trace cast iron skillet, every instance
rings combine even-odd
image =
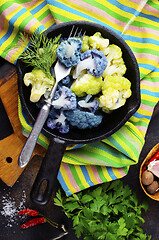
[[[92,35],[97,31],[101,32],[102,36],[109,39],[111,44],[115,44],[119,46],[122,50],[124,62],[125,62],[127,69],[125,76],[131,81],[132,96],[127,100],[124,106],[116,110],[110,114],[105,114],[102,122],[97,128],[81,130],[77,128],[70,128],[69,133],[65,134],[61,134],[56,130],[52,130],[47,127],[46,122],[42,130],[42,131],[50,140],[50,144],[34,183],[32,189],[31,193],[31,197],[32,201],[38,204],[43,205],[47,203],[52,193],[54,185],[56,181],[57,175],[63,155],[67,146],[73,144],[88,144],[94,142],[99,141],[106,138],[114,133],[123,126],[128,119],[136,112],[140,104],[140,85],[139,70],[137,62],[134,55],[129,47],[121,37],[111,30],[101,25],[95,23],[84,21],[78,21],[74,22],[69,22],[60,24],[53,27],[47,30],[46,32],[49,38],[62,34],[62,37],[68,37],[70,32],[73,25],[77,26],[85,31],[86,29],[86,35]],[[24,111],[29,119],[34,122],[38,114],[39,110],[34,103],[30,102],[30,88],[25,86],[23,82],[23,78],[25,73],[31,71],[31,68],[27,67],[24,63],[19,60],[17,62],[18,84],[19,95]],[[41,187],[44,182],[46,183],[46,187],[41,194]]]

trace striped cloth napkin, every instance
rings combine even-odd
[[[30,1],[26,0],[0,0],[0,55],[11,63],[15,64],[20,52],[25,50],[21,47],[18,49],[12,47],[18,42],[19,31],[33,34],[38,28],[41,33],[56,24],[69,21],[84,20],[95,22],[105,26],[113,30],[125,40],[135,54],[140,69],[141,87],[141,104],[138,110],[121,129],[103,141],[85,145],[69,146],[66,151],[58,174],[58,179],[67,196],[87,188],[91,186],[121,178],[127,174],[130,166],[138,163],[139,156],[144,143],[145,135],[155,106],[159,99],[159,0],[153,0],[80,0],[34,0]],[[25,115],[19,100],[19,116],[22,126],[24,135],[28,135],[32,128]],[[37,142],[47,148],[49,143],[48,139],[41,133]]]

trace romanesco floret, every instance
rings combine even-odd
[[[126,71],[126,67],[122,57],[122,53],[121,48],[116,45],[112,44],[113,45],[109,45],[108,50],[109,48],[109,52],[107,56],[107,66],[103,73],[103,77],[106,77],[108,75],[113,75],[122,76],[124,75]]]
[[[47,126],[51,129],[59,129],[57,130],[61,133],[68,133],[69,131],[69,125],[66,119],[66,116],[65,116],[63,111],[59,111],[59,113],[57,113],[53,110],[54,111],[50,111],[49,117],[50,116],[47,121]]]
[[[131,83],[127,78],[119,76],[107,76],[104,80],[102,84],[102,94],[99,98],[99,106],[104,112],[109,113],[109,112],[118,108],[124,105],[126,101],[126,99],[130,97],[131,95]]]
[[[54,100],[52,101],[52,105],[53,105],[55,109],[67,110],[71,110],[76,108],[77,107],[77,103],[76,96],[71,90],[71,89],[65,86],[63,86],[60,88],[55,93]]]
[[[31,93],[30,97],[30,101],[34,102],[38,102],[43,94],[48,90],[49,91],[50,91],[55,82],[54,78],[51,76],[49,79],[47,76],[42,70],[38,69],[34,69],[30,72],[25,74],[24,77],[24,84],[27,86],[32,85]]]
[[[102,122],[103,116],[101,115],[96,115],[93,113],[82,111],[78,109],[76,109],[72,111],[71,110],[66,112],[65,114],[67,119],[72,126],[77,127],[80,129],[83,129],[96,127]]]
[[[88,73],[83,74],[81,73],[79,77],[75,80],[71,86],[71,90],[79,97],[83,97],[87,95],[87,94],[94,95],[98,94],[101,91],[102,87],[102,77],[97,78]]]
[[[82,40],[78,38],[72,37],[71,37],[66,40],[62,41],[57,49],[56,54],[60,62],[64,64],[67,67],[69,67],[77,65],[80,60],[80,51],[82,48]]]
[[[95,113],[99,106],[99,102],[96,100],[90,101],[90,100],[92,97],[92,95],[88,95],[85,97],[86,98],[78,101],[78,106],[82,109],[88,109],[90,112]]]

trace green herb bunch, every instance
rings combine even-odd
[[[133,193],[128,185],[123,185],[122,180],[117,180],[110,183],[106,183],[96,187],[88,189],[73,195],[69,197],[63,196],[59,189],[54,200],[54,204],[63,208],[63,210],[67,216],[67,217],[72,219],[74,229],[78,238],[83,235],[85,240],[122,240],[126,239],[135,240],[142,240],[151,239],[151,236],[147,236],[143,233],[143,229],[141,227],[141,223],[144,223],[144,220],[141,215],[142,213],[142,209],[147,210],[148,206],[146,202],[139,205],[136,195]]]
[[[50,69],[52,65],[55,62],[56,58],[56,51],[59,45],[58,41],[59,41],[61,35],[56,36],[58,37],[52,38],[48,38],[46,34],[42,33],[35,32],[31,37],[29,47],[20,55],[19,59],[20,59],[28,65],[41,70],[49,77],[51,77]],[[26,42],[26,38],[29,38],[29,36],[25,36],[22,32],[21,34],[20,32],[21,44],[25,45],[27,41]]]

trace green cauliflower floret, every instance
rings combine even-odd
[[[86,71],[82,71],[80,75],[78,77],[73,83],[71,86],[71,90],[79,97],[83,97],[87,95],[87,94],[94,95],[98,94],[101,91],[102,87],[102,77],[97,78],[90,74],[86,73],[84,72]]]
[[[130,97],[132,93],[130,87],[131,89],[131,83],[127,78],[120,76],[106,76],[102,84],[102,94],[98,99],[99,103],[99,107],[105,112],[108,113],[124,105],[126,101],[126,99]]]
[[[86,35],[83,37],[82,44],[83,42],[81,51],[84,52],[90,49],[91,48],[89,42],[89,36]]]
[[[106,55],[107,59],[107,66],[103,73],[103,77],[107,77],[105,76],[110,75],[122,76],[124,75],[126,71],[126,67],[122,57],[122,53],[121,48],[116,45],[112,44],[110,46],[109,44],[108,50],[109,48],[109,52],[107,56]]]
[[[49,79],[47,76],[42,70],[38,69],[34,69],[30,72],[25,74],[24,77],[24,84],[27,86],[32,85],[30,99],[30,101],[34,102],[38,102],[43,94],[45,94],[46,90],[49,91],[50,91],[55,82],[54,78],[51,76]]]
[[[94,48],[98,50],[103,51],[106,56],[108,54],[108,50],[107,48],[109,44],[109,39],[106,39],[102,37],[100,32],[96,32],[94,35],[89,38],[89,42],[90,46],[94,49]]]
[[[96,32],[93,36],[84,36],[83,41],[82,52],[84,52],[90,49],[90,50],[92,49],[96,49],[100,51],[103,51],[105,55],[107,55],[109,50],[108,50],[107,46],[108,48],[109,43],[109,39],[105,39],[102,37],[100,32]]]

